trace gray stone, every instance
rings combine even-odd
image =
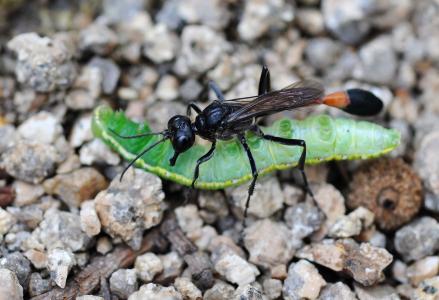
[[[201,300],[202,298],[202,293],[189,278],[180,277],[175,279],[174,284],[174,285],[178,292],[180,292],[184,299],[188,299]]]
[[[364,287],[360,285],[356,284],[354,285],[355,291],[359,300],[374,300],[387,299],[391,300],[395,299],[396,300],[400,299],[400,298],[396,291],[392,286],[388,285],[379,285],[371,287]]]
[[[54,248],[69,249],[73,252],[85,249],[91,239],[81,230],[79,215],[73,213],[61,211],[54,209],[48,209],[44,215],[44,219],[32,233],[32,237],[28,242],[29,244],[28,249],[33,249],[40,250],[45,248],[49,250]]]
[[[95,57],[89,62],[88,67],[93,68],[97,68],[101,74],[102,81],[102,85],[101,85],[103,93],[109,95],[113,93],[116,89],[121,73],[119,66],[109,59],[104,59],[99,57]]]
[[[32,204],[36,202],[38,198],[44,194],[44,189],[39,185],[30,184],[22,181],[16,180],[13,185],[14,190],[15,194],[14,205],[19,206],[24,206]]]
[[[97,215],[94,205],[94,201],[85,201],[81,203],[80,217],[81,225],[82,230],[90,237],[96,236],[100,233],[101,227],[100,221]]]
[[[21,286],[26,286],[29,277],[31,272],[31,268],[29,260],[19,252],[14,252],[4,256],[4,257],[0,258],[0,268],[4,268],[14,272],[17,277],[19,282]]]
[[[423,138],[416,152],[414,166],[416,170],[420,176],[423,180],[423,182],[427,188],[435,197],[439,197],[439,160],[437,154],[439,150],[439,144],[438,140],[439,136],[439,131],[432,131]],[[426,204],[428,203],[426,200]]]
[[[0,237],[8,233],[9,231],[16,222],[17,221],[15,217],[12,214],[0,207]]]
[[[162,263],[163,267],[163,271],[157,276],[162,280],[170,280],[179,276],[182,272],[182,270],[184,263],[183,259],[181,258],[177,252],[173,251],[163,255],[159,255],[159,257]]]
[[[175,288],[171,286],[169,287],[164,287],[160,285],[152,283],[148,283],[141,286],[139,290],[128,297],[128,300],[142,300],[146,299],[153,300],[164,300],[162,299],[171,300],[184,300],[181,294],[175,290]]]
[[[302,8],[297,10],[297,14],[296,17],[297,23],[301,30],[308,34],[313,35],[317,35],[322,34],[325,30],[325,26],[323,16],[319,10],[311,8]]]
[[[258,181],[257,181],[254,192],[252,196],[248,210],[249,214],[262,218],[268,217],[272,215],[283,207],[283,203],[284,201],[283,196],[278,179],[271,176]],[[244,184],[234,188],[226,190],[226,192],[234,205],[240,208],[244,211],[245,206],[248,193],[248,186]]]
[[[13,272],[7,269],[0,269],[0,282],[2,283],[0,286],[0,298],[2,299],[17,300],[22,300],[23,298],[23,289],[21,285],[20,285],[16,276]]]
[[[300,242],[295,241],[287,226],[279,222],[274,222],[268,219],[255,222],[245,230],[244,237],[245,246],[250,254],[249,261],[257,265],[267,268],[272,268],[281,265],[286,265],[293,257],[295,248]]]
[[[268,278],[263,280],[263,285],[264,293],[268,298],[269,299],[276,299],[280,297],[282,293],[282,281],[278,279]]]
[[[245,2],[244,12],[237,28],[240,38],[246,41],[252,41],[262,36],[270,30],[278,30],[283,28],[294,19],[295,10],[292,3],[282,0],[278,1],[272,0],[264,1],[253,0]]]
[[[156,26],[146,32],[146,35],[143,50],[143,55],[150,59],[157,64],[173,60],[176,56],[178,52],[179,48],[179,40],[176,34],[170,30],[163,24],[157,24]]]
[[[291,229],[292,237],[297,240],[302,239],[310,235],[318,229],[319,229],[322,224],[325,218],[319,208],[310,203],[306,202],[303,202],[288,208],[285,212],[284,218],[287,224]]]
[[[41,182],[45,178],[54,172],[56,165],[59,161],[60,157],[58,152],[55,146],[38,143],[32,143],[25,141],[20,141],[15,144],[4,151],[1,157],[0,167],[2,167],[12,176],[23,181],[36,184]]]
[[[102,164],[113,165],[117,165],[120,163],[120,159],[119,155],[112,151],[102,140],[98,139],[94,139],[91,141],[86,143],[80,148],[79,152],[79,156],[80,162],[84,165]]]
[[[134,269],[119,269],[112,274],[109,281],[110,283],[110,291],[120,298],[125,299],[129,297],[131,300],[131,296],[138,289],[138,285],[137,281],[136,272]]]
[[[47,257],[48,261],[47,269],[50,271],[50,277],[59,287],[64,288],[66,285],[67,277],[71,269],[76,263],[75,258],[73,254],[70,250],[67,250],[59,248],[55,248],[50,250]]]
[[[225,49],[228,45],[220,33],[216,32],[209,28],[202,26],[192,25],[184,27],[181,37],[182,42],[181,51],[176,62],[175,67],[176,72],[180,75],[194,74],[195,75],[203,73],[216,65],[218,62]]]
[[[289,264],[288,272],[288,276],[284,282],[283,291],[283,295],[284,299],[291,300],[297,300],[305,298],[310,299],[317,299],[318,296],[322,287],[326,286],[326,282],[314,266],[314,265],[305,260],[301,260],[296,263]]]
[[[227,300],[232,299],[233,296],[235,291],[234,287],[231,285],[219,280],[217,280],[214,285],[214,286],[209,289],[205,291],[204,295],[203,295],[205,300]]]
[[[8,48],[17,54],[17,63],[15,69],[15,73],[19,82],[23,83],[35,90],[39,92],[48,92],[57,89],[67,89],[72,83],[76,76],[76,67],[72,60],[73,54],[73,50],[62,40],[55,37],[53,39],[46,37],[41,37],[36,33],[24,33],[13,38],[8,44]]]
[[[396,53],[393,47],[391,38],[387,36],[381,36],[369,42],[360,49],[359,53],[360,63],[355,68],[353,72],[354,77],[368,82],[386,85],[393,83],[398,66],[398,62]]]
[[[161,273],[164,268],[161,260],[158,256],[151,252],[148,252],[137,257],[135,263],[135,270],[138,278],[144,282],[151,282],[157,274]]]
[[[418,219],[403,227],[396,232],[394,240],[395,248],[405,261],[417,260],[434,253],[439,249],[439,224],[435,219],[426,216]]]
[[[192,78],[189,78],[181,85],[178,92],[180,96],[185,101],[190,102],[196,100],[197,100],[203,89],[203,86],[196,80]]]
[[[356,297],[354,293],[347,285],[342,282],[338,282],[336,283],[327,285],[322,289],[318,299],[321,300],[356,300]]]
[[[182,230],[186,233],[190,233],[197,230],[201,229],[203,222],[199,215],[198,207],[193,204],[189,204],[189,205],[178,207],[175,211],[178,223]]]
[[[28,291],[31,297],[34,297],[42,294],[49,291],[51,288],[51,284],[50,279],[44,279],[42,278],[40,273],[35,273],[31,274],[28,287]]]
[[[52,144],[62,133],[62,128],[59,122],[53,114],[43,111],[31,117],[21,124],[18,128],[18,132],[22,138],[31,141],[35,141],[39,143],[46,144]]]
[[[101,236],[103,237],[99,237],[96,242],[96,251],[101,254],[106,254],[112,250],[113,249],[113,245],[112,244],[111,239],[106,236]]]
[[[118,38],[116,34],[110,29],[106,26],[98,23],[94,23],[82,30],[81,31],[79,37],[79,47],[82,52],[88,51],[100,55],[105,55],[110,53],[116,46],[118,42]]]
[[[331,32],[335,34],[337,38],[346,43],[351,44],[356,44],[362,41],[368,35],[371,25],[368,16],[368,12],[370,4],[360,0],[323,0],[321,5],[326,26]]]
[[[310,40],[305,50],[305,54],[308,60],[313,67],[319,70],[323,70],[327,69],[336,63],[342,51],[341,45],[332,39],[322,37]]]
[[[138,249],[141,243],[143,231],[152,227],[160,223],[166,206],[164,202],[164,195],[162,188],[161,180],[156,176],[138,169],[130,169],[121,182],[118,175],[111,183],[107,190],[100,192],[95,199],[95,207],[101,222],[102,228],[113,238],[117,237],[121,238],[133,248]]]
[[[156,92],[155,93],[158,99],[165,101],[171,101],[176,99],[179,95],[178,91],[179,85],[178,79],[174,76],[170,75],[164,75],[159,81],[156,88]]]

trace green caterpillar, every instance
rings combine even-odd
[[[302,121],[287,119],[280,120],[267,127],[261,127],[264,133],[286,138],[302,139],[306,141],[307,147],[306,164],[312,164],[333,160],[367,159],[380,156],[396,148],[400,142],[400,133],[393,129],[387,129],[373,123],[342,118],[333,118],[326,115],[311,116]],[[215,190],[238,185],[252,179],[251,171],[247,156],[238,140],[234,139],[226,141],[218,141],[216,151],[212,159],[201,165],[199,177],[195,184],[195,188]],[[127,160],[131,160],[147,146],[161,139],[157,136],[128,140],[119,138],[111,130],[121,135],[126,136],[150,132],[148,124],[139,124],[130,120],[121,112],[115,112],[107,106],[101,106],[95,109],[92,124],[92,129],[95,136],[101,139],[109,146]],[[169,165],[169,160],[173,155],[174,151],[170,142],[166,141],[151,150],[136,161],[135,165],[159,176],[186,186],[190,186],[192,182],[194,169],[198,158],[208,151],[208,147],[197,144],[180,155],[178,162],[174,167]],[[283,145],[258,138],[249,131],[246,135],[260,175],[266,174],[273,171],[295,167],[298,162],[302,148]]]

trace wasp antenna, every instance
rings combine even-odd
[[[381,100],[376,96],[372,93],[368,91],[360,89],[350,89],[345,92],[338,92],[332,93],[328,95],[323,98],[323,103],[329,106],[336,107],[343,110],[348,113],[355,115],[362,116],[370,116],[378,114],[383,108],[383,104]]]
[[[166,129],[165,131],[152,133],[153,132],[140,134],[139,135],[125,136],[119,134],[112,129],[109,129],[112,133],[120,138],[127,139],[132,139],[137,138],[154,135],[166,135]]]
[[[151,145],[144,150],[135,157],[122,172],[120,177],[120,181],[122,181],[124,175],[129,168],[141,157],[146,153],[152,149],[156,146],[168,139],[170,137],[165,136],[165,137]]]

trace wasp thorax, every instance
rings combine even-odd
[[[191,126],[191,122],[189,118],[181,115],[178,115],[171,118],[168,123],[168,130],[173,147],[176,151],[180,153],[185,151],[189,149],[193,145],[195,141],[195,135],[193,131]]]

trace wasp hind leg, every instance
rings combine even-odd
[[[255,128],[252,128],[252,130],[255,134],[264,139],[281,144],[291,146],[297,146],[302,147],[302,152],[299,159],[297,167],[301,173],[303,181],[304,186],[307,193],[311,196],[314,201],[315,199],[314,195],[308,183],[307,177],[304,169],[305,165],[306,157],[306,141],[299,139],[292,139],[277,137],[278,136],[267,135],[262,132],[259,127],[256,126]]]
[[[248,193],[247,198],[245,204],[244,214],[244,218],[242,224],[242,232],[246,227],[246,222],[249,206],[250,199],[254,191],[257,178],[258,178],[258,172],[257,170],[255,161],[248,145],[246,139],[244,135],[239,135],[238,137],[247,154],[250,164],[253,178],[248,190]],[[242,233],[241,236],[243,236]]]
[[[191,109],[195,110],[197,114],[199,114],[203,111],[193,102],[191,102],[187,107],[186,114],[189,118],[191,115]]]

